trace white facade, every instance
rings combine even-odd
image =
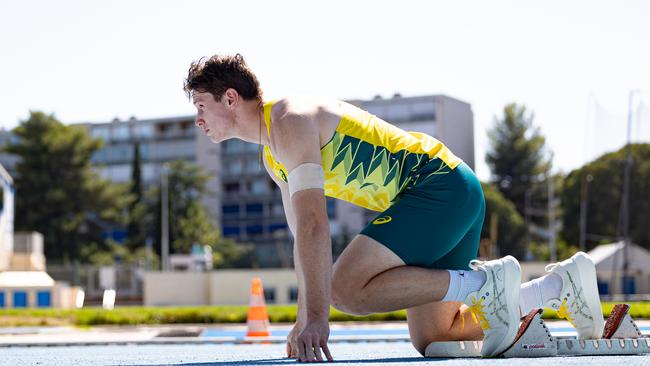
[[[146,272],[144,282],[144,306],[215,305],[239,305],[248,304],[250,294],[251,280],[255,277],[260,277],[269,303],[287,304],[296,302],[298,285],[294,271],[289,269],[263,269],[261,270],[223,270],[208,272]]]

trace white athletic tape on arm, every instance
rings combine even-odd
[[[325,181],[323,168],[320,164],[312,163],[303,163],[292,170],[289,174],[288,181],[290,196],[299,191],[314,188],[324,189],[324,185]]]

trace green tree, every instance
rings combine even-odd
[[[137,141],[133,146],[132,172],[130,193],[131,193],[133,200],[129,206],[126,245],[129,249],[134,250],[145,245],[145,234],[144,223],[147,212],[147,207],[143,199],[143,192],[141,178],[141,168],[140,145]]]
[[[561,233],[562,238],[567,242],[575,245],[579,244],[581,199],[586,196],[587,209],[586,224],[587,239],[586,244],[588,250],[603,242],[610,242],[618,239],[619,231],[618,225],[624,177],[624,169],[626,156],[625,147],[620,150],[606,154],[580,168],[570,172],[565,180],[562,194],[563,226]],[[634,144],[630,147],[633,161],[630,183],[630,219],[629,223],[631,241],[650,250],[650,180],[650,144]],[[587,180],[588,175],[592,181]]]
[[[495,119],[494,126],[488,133],[490,144],[486,157],[486,161],[492,172],[492,182],[496,184],[503,195],[512,202],[523,217],[524,213],[526,191],[532,187],[536,180],[541,180],[549,171],[551,167],[551,160],[548,156],[545,147],[545,139],[540,133],[539,128],[533,126],[534,115],[526,113],[526,107],[512,103],[505,106],[502,119]]]
[[[210,177],[202,171],[199,166],[181,161],[174,161],[169,164],[168,182],[169,192],[169,233],[171,252],[176,253],[189,253],[193,244],[208,245],[212,247],[213,251],[214,265],[225,267],[230,266],[251,249],[249,246],[237,243],[231,239],[223,238],[215,225],[214,220],[202,203],[202,199],[208,194],[207,183]],[[155,199],[150,201],[151,212],[156,212],[159,218],[160,199]],[[160,197],[160,189],[156,187],[150,193],[150,197]],[[150,220],[157,221],[157,217]]]
[[[16,230],[39,231],[44,235],[44,249],[47,260],[69,262],[79,258],[81,246],[93,244],[99,246],[106,245],[101,237],[101,230],[108,223],[121,223],[123,210],[131,199],[125,186],[117,185],[98,177],[91,167],[91,157],[101,146],[102,141],[89,137],[83,127],[65,126],[52,115],[47,115],[41,112],[30,112],[29,118],[21,122],[13,131],[17,139],[5,147],[6,151],[21,157],[16,169],[15,185],[16,189],[16,211],[15,224]]]
[[[506,198],[501,193],[493,184],[487,183],[482,183],[483,190],[486,202],[486,213],[481,238],[486,239],[490,239],[491,220],[497,220],[496,229],[497,236],[496,241],[499,256],[512,255],[518,258],[523,258],[525,254],[525,249],[520,245],[525,235],[525,226],[523,218],[516,209],[513,203]]]

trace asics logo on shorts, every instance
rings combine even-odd
[[[385,217],[381,217],[374,220],[373,223],[374,224],[378,225],[379,224],[384,224],[389,222],[393,219],[392,218],[391,216],[383,216]]]

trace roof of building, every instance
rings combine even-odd
[[[598,271],[610,271],[622,268],[624,259],[627,255],[628,261],[628,268],[631,270],[639,270],[645,272],[650,271],[648,264],[650,263],[650,251],[631,242],[626,253],[624,252],[625,243],[621,241],[614,243],[601,245],[588,252],[595,264]]]
[[[0,288],[15,287],[47,287],[54,286],[55,282],[46,272],[40,271],[6,271],[4,272],[0,272]]]

